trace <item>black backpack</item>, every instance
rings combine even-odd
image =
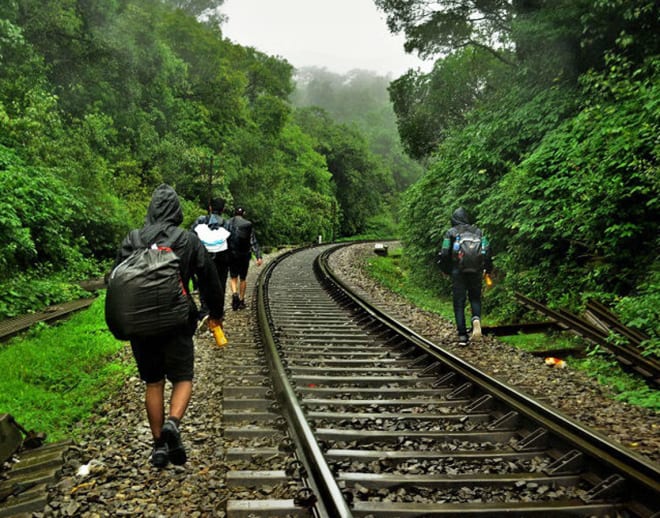
[[[252,222],[243,218],[232,218],[230,228],[230,234],[228,243],[230,251],[237,254],[249,254],[251,250]]]
[[[190,312],[190,302],[181,277],[179,257],[172,251],[171,245],[184,230],[177,233],[166,243],[149,247],[143,243],[137,229],[131,232],[128,237],[135,249],[130,256],[114,268],[109,277],[105,305],[105,316],[108,327],[116,338],[122,340],[147,337],[169,333],[187,326]]]
[[[482,236],[480,232],[475,232],[468,229],[464,229],[456,235],[453,245],[453,257],[458,266],[459,271],[467,273],[476,272],[481,272],[484,267],[484,256],[485,252],[482,240]]]

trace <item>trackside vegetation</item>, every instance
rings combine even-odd
[[[649,0],[571,0],[515,2],[461,0],[454,2],[375,0],[387,14],[389,27],[406,34],[406,48],[431,57],[443,54],[429,74],[411,70],[389,86],[402,139],[408,152],[428,164],[423,177],[404,193],[401,234],[417,285],[441,284],[435,260],[452,211],[463,205],[490,237],[498,282],[487,301],[487,312],[509,322],[521,318],[524,310],[513,302],[516,290],[554,307],[580,312],[590,297],[612,306],[625,322],[644,330],[651,338],[646,345],[647,354],[658,354],[660,271],[659,197],[660,71],[660,4]]]
[[[660,411],[660,396],[657,391],[638,377],[624,371],[610,353],[598,347],[586,343],[576,336],[565,333],[555,333],[551,335],[522,334],[509,337],[499,337],[498,340],[528,351],[538,350],[540,343],[543,350],[571,349],[577,346],[584,348],[588,351],[585,357],[575,357],[568,354],[565,359],[571,368],[583,371],[603,384],[612,388],[618,400],[654,410]],[[360,266],[369,275],[390,290],[409,300],[418,307],[435,314],[453,324],[454,320],[450,286],[442,291],[434,287],[421,287],[411,282],[410,265],[401,248],[389,249],[387,257],[371,257]],[[501,324],[491,315],[485,314],[482,320],[485,326]]]
[[[57,325],[49,326],[42,324],[35,326],[26,334],[0,346],[0,409],[11,414],[25,429],[46,433],[49,442],[73,436],[78,424],[89,425],[87,421],[92,411],[119,389],[130,375],[138,376],[127,343],[116,340],[108,330],[104,318],[104,296],[100,296],[88,310],[77,313],[68,320]]]
[[[79,280],[104,274],[120,240],[130,228],[141,226],[152,191],[163,182],[173,185],[182,199],[186,226],[205,211],[210,197],[224,196],[229,211],[239,205],[246,209],[263,246],[308,243],[379,230],[394,231],[400,193],[420,176],[422,167],[404,154],[396,129],[395,116],[387,95],[387,79],[368,73],[353,76],[350,82],[336,80],[342,98],[356,98],[349,93],[361,91],[364,99],[352,120],[331,117],[325,109],[291,101],[296,85],[296,72],[288,62],[236,44],[222,36],[221,0],[182,2],[171,0],[99,0],[95,2],[10,0],[0,4],[0,237],[5,245],[0,248],[0,319],[14,316],[35,305],[35,298],[21,303],[23,296],[44,288],[43,306],[58,301],[56,286],[27,285],[43,278]],[[309,84],[317,73],[309,73],[299,83]]]
[[[449,292],[437,265],[437,254],[452,211],[463,205],[488,235],[495,255],[494,286],[485,296],[485,315],[502,323],[534,318],[515,302],[516,291],[552,306],[580,313],[591,297],[611,307],[624,323],[646,332],[645,354],[660,355],[660,196],[660,3],[652,0],[459,0],[448,2],[373,0],[385,15],[390,30],[405,35],[405,48],[433,61],[432,71],[411,70],[394,80],[359,70],[340,76],[321,69],[296,70],[285,60],[236,44],[223,36],[222,0],[181,1],[177,0],[7,0],[0,3],[0,293],[0,320],[84,295],[75,282],[106,275],[122,236],[130,229],[141,226],[152,191],[165,181],[181,195],[186,227],[204,211],[210,197],[224,196],[228,207],[245,206],[263,248],[356,238],[399,238],[405,248],[399,265],[373,266],[385,276],[394,274],[420,305],[446,311],[428,292]],[[32,349],[17,341],[0,349],[3,367],[37,383],[48,379],[47,361],[29,356],[72,343],[63,333]],[[93,392],[87,375],[96,368],[111,379],[122,370],[112,343],[98,345],[85,368],[51,363],[65,377],[52,387],[76,387]],[[60,412],[62,421],[75,422],[74,403]],[[596,368],[604,380],[615,367],[606,362]],[[22,387],[3,387],[1,398],[9,398]],[[595,366],[602,356],[596,350],[589,359]],[[36,413],[26,405],[28,423]]]

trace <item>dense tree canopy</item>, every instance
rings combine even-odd
[[[463,204],[492,237],[498,283],[486,302],[508,318],[518,312],[509,294],[518,289],[556,305],[579,307],[584,297],[595,295],[646,323],[657,322],[657,288],[660,281],[657,224],[658,204],[660,8],[653,0],[374,0],[387,16],[390,29],[405,33],[407,50],[438,59],[430,73],[412,71],[393,81],[359,70],[342,76],[318,69],[295,70],[286,61],[234,43],[222,36],[221,0],[8,0],[0,3],[0,235],[6,245],[0,250],[1,284],[63,272],[71,278],[100,272],[99,262],[110,259],[123,232],[142,224],[151,191],[162,181],[172,184],[182,197],[187,225],[202,212],[210,196],[224,195],[229,207],[245,205],[264,245],[306,242],[371,232],[392,233],[401,190],[406,188],[400,228],[416,276],[438,280],[435,256],[452,210]],[[0,316],[17,310],[13,299],[35,300],[13,286],[0,293]]]
[[[389,79],[367,71],[355,70],[343,75],[333,73],[321,68],[308,67],[296,71],[296,89],[291,97],[294,105],[302,108],[319,107],[330,116],[320,118],[332,127],[336,121],[347,126],[346,135],[364,136],[370,155],[368,163],[373,164],[373,174],[363,180],[363,187],[380,198],[380,203],[370,202],[358,212],[365,214],[360,220],[364,220],[367,226],[385,227],[384,222],[396,216],[399,202],[399,193],[416,181],[422,175],[422,167],[405,153],[396,125],[396,119],[388,93]],[[344,214],[349,214],[356,210],[348,199],[355,195],[341,194],[341,187],[338,193]],[[351,217],[352,222],[347,228],[355,228],[356,221]],[[377,206],[385,211],[370,212]],[[337,178],[339,185],[350,185]],[[377,181],[373,188],[369,186],[371,180]],[[328,128],[328,136],[333,132]],[[366,154],[367,149],[360,145]],[[382,172],[376,173],[375,167]]]
[[[186,225],[204,211],[210,196],[225,196],[229,211],[240,202],[255,223],[262,245],[302,243],[367,231],[368,219],[378,213],[391,215],[389,200],[396,199],[395,173],[375,157],[358,127],[346,131],[328,119],[328,133],[307,132],[298,121],[290,99],[296,87],[293,67],[284,60],[236,44],[222,37],[221,0],[94,0],[10,0],[0,4],[0,179],[4,206],[0,232],[6,245],[0,253],[1,282],[13,282],[9,272],[21,269],[28,274],[36,263],[39,275],[64,271],[75,277],[97,272],[99,262],[112,258],[124,231],[141,225],[152,190],[163,181],[175,187],[183,200]],[[0,314],[7,310],[0,298]],[[386,102],[384,87],[379,101]]]
[[[452,210],[463,204],[491,236],[500,283],[487,302],[507,317],[519,310],[511,302],[514,289],[563,307],[579,308],[587,297],[596,296],[607,302],[617,302],[639,326],[657,321],[657,303],[652,287],[658,285],[659,240],[657,230],[659,171],[660,90],[658,28],[660,17],[658,2],[613,0],[474,2],[379,1],[393,29],[405,31],[408,47],[426,54],[443,53],[430,73],[410,72],[393,83],[390,88],[401,136],[407,149],[415,156],[429,160],[429,171],[407,192],[403,219],[411,230],[405,237],[414,269],[420,276],[437,276],[435,258]],[[636,316],[631,313],[630,297],[638,297]]]

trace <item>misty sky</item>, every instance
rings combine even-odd
[[[224,36],[239,44],[253,47],[267,54],[283,57],[295,67],[313,66],[324,67],[331,71],[342,74],[356,68],[368,70],[397,78],[411,68],[421,67],[424,71],[430,70],[430,64],[422,62],[415,54],[406,54],[403,48],[404,36],[389,33],[383,13],[377,10],[372,0],[226,0],[220,9],[229,19],[222,27]]]

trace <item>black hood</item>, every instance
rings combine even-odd
[[[177,193],[173,188],[166,184],[162,184],[154,190],[151,202],[146,215],[146,225],[166,224],[178,226],[183,222],[183,214]]]
[[[452,226],[465,225],[469,225],[470,223],[469,217],[467,211],[462,207],[460,207],[454,211],[451,217],[451,222]]]

